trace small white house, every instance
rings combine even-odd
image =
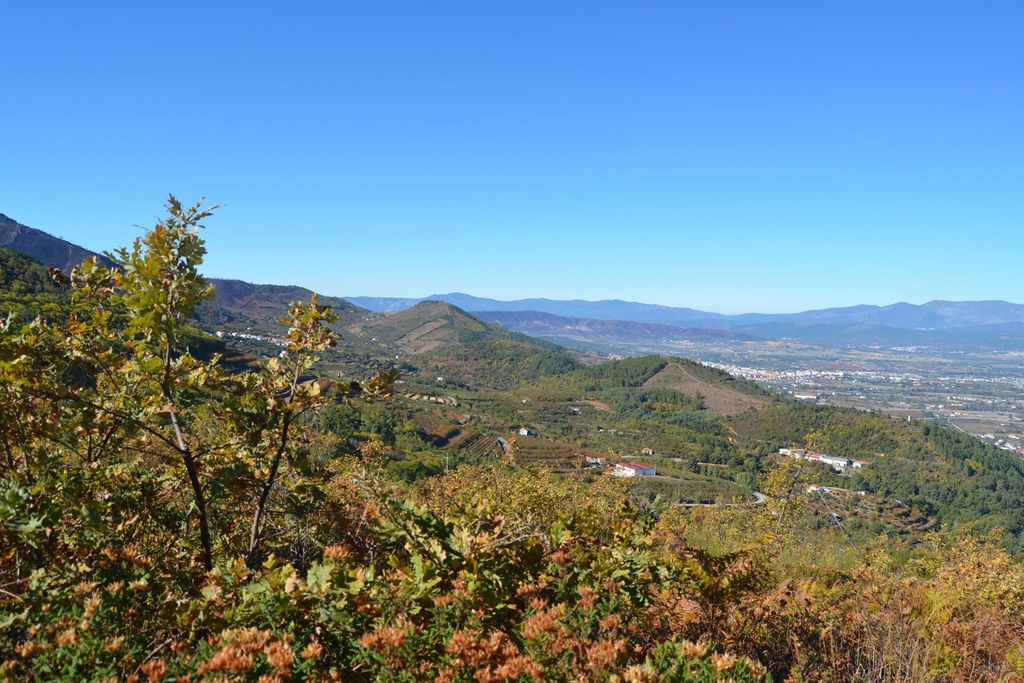
[[[614,476],[626,477],[643,476],[653,476],[656,474],[655,467],[640,463],[617,463],[611,473]]]

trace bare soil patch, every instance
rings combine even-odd
[[[692,396],[698,393],[702,396],[706,407],[716,414],[725,415],[740,412],[752,407],[759,407],[770,403],[770,399],[746,394],[731,388],[725,383],[710,383],[693,377],[682,366],[670,362],[666,367],[645,382],[644,387],[673,389],[681,393]]]

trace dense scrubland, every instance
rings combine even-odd
[[[588,366],[560,350],[427,305],[414,321],[381,317],[394,333],[359,347],[364,318],[342,328],[339,350],[334,313],[316,300],[289,306],[282,331],[285,354],[243,358],[198,328],[214,290],[199,272],[205,250],[197,227],[210,213],[170,200],[167,217],[131,247],[112,254],[115,269],[89,261],[66,275],[2,253],[5,316],[0,336],[0,680],[139,681],[307,680],[464,681],[1006,681],[1024,678],[1024,569],[1020,566],[1024,473],[1016,457],[943,429],[869,413],[795,404],[702,365],[654,356]],[[636,484],[581,465],[586,455],[626,458],[646,447],[666,477]],[[853,475],[777,456],[778,447],[797,444],[868,461]],[[388,370],[380,360],[409,338],[424,348]],[[678,505],[708,497],[730,505]],[[536,435],[512,437],[520,426]],[[768,497],[755,505],[750,490]]]

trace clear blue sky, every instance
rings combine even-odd
[[[208,221],[206,274],[309,287],[331,295],[419,296],[456,290],[496,298],[617,298],[723,312],[786,312],[851,304],[990,299],[1024,302],[1024,8],[1021,2],[502,2],[94,3],[13,1],[0,4],[3,47],[0,71],[0,213],[97,250],[126,244],[159,213],[168,191],[189,202],[203,196],[226,206]]]

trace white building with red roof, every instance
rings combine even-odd
[[[611,473],[614,476],[626,477],[643,476],[653,476],[657,473],[653,466],[641,463],[617,463]]]

